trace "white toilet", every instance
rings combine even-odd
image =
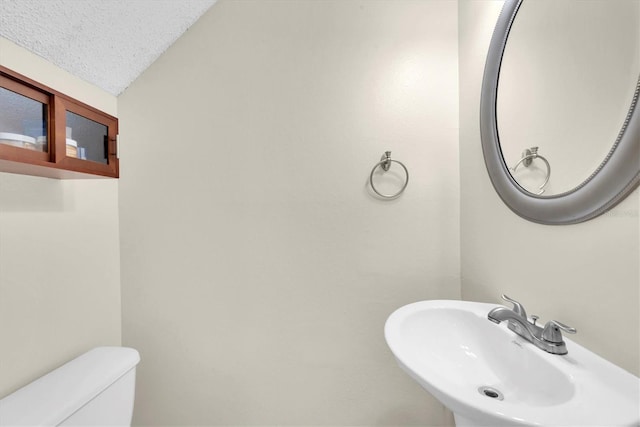
[[[130,426],[133,414],[136,366],[140,359],[139,354],[135,349],[119,347],[98,347],[84,354],[0,400],[0,427],[24,426]]]

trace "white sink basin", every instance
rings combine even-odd
[[[507,329],[506,322],[497,325],[487,319],[487,313],[498,305],[472,302],[434,300],[410,304],[395,311],[388,319],[385,326],[386,340],[401,368],[454,413],[456,425],[512,426],[517,425],[550,426],[640,426],[640,379],[566,338],[568,354],[560,356],[547,353]]]

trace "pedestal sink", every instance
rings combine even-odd
[[[640,426],[640,379],[566,338],[568,355],[550,355],[507,329],[506,322],[497,325],[487,320],[487,313],[499,305],[473,302],[434,300],[409,304],[393,312],[385,324],[385,338],[400,367],[455,414],[456,426]]]

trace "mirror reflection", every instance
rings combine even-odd
[[[510,32],[500,72],[497,103],[497,123],[503,157],[515,180],[528,192],[548,196],[568,192],[581,184],[597,170],[615,143],[629,109],[640,72],[640,2],[636,0],[525,0],[522,4]]]

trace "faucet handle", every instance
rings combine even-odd
[[[527,315],[524,306],[517,301],[510,298],[506,295],[502,293],[502,299],[513,304],[513,311],[517,314],[521,316],[525,319],[527,319]]]
[[[574,334],[578,331],[574,328],[566,325],[560,322],[553,320],[547,322],[543,330],[542,334],[542,338],[546,341],[555,343],[559,343],[563,341],[562,336],[561,330],[567,333]]]

